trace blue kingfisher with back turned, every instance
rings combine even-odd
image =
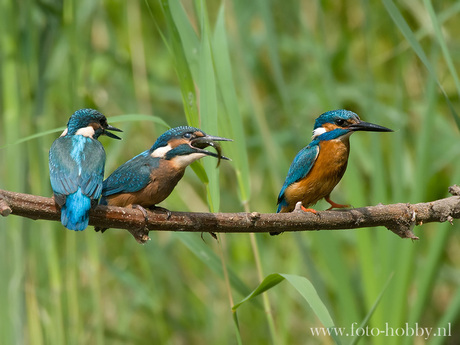
[[[143,152],[126,162],[115,170],[103,183],[102,196],[99,204],[103,205],[125,207],[129,206],[140,209],[146,218],[145,208],[162,208],[156,205],[168,197],[184,174],[186,167],[195,161],[205,156],[213,156],[219,159],[230,160],[226,157],[221,155],[221,149],[217,141],[233,141],[226,138],[208,135],[200,129],[187,126],[183,126],[170,129],[159,137],[151,148]],[[205,150],[209,145],[216,149],[218,154]],[[95,228],[96,231],[104,231],[107,229]]]
[[[341,179],[345,172],[347,165],[350,149],[349,138],[351,134],[357,131],[392,132],[389,128],[362,121],[356,113],[346,110],[334,110],[323,113],[316,119],[311,143],[300,151],[293,160],[284,183],[279,194],[277,212],[291,212],[296,208],[296,204],[300,202],[300,208],[305,211],[316,213],[314,209],[305,208],[324,198],[331,206],[328,210],[335,208],[345,208],[350,206],[335,203],[330,198],[330,194]],[[271,235],[276,235],[280,232],[272,232]]]
[[[116,131],[121,132],[121,130],[108,124],[105,116],[93,109],[79,109],[71,116],[64,131],[59,138],[54,141],[49,152],[49,161],[50,179],[55,201],[61,208],[61,222],[67,229],[81,231],[88,226],[90,208],[96,205],[101,194],[106,155],[102,145],[98,140],[99,135],[106,135],[115,139],[122,139],[109,131]]]

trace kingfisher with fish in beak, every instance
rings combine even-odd
[[[151,148],[141,153],[128,161],[115,170],[103,183],[102,197],[100,203],[102,205],[125,207],[131,206],[140,209],[146,215],[144,208],[158,208],[156,205],[168,197],[184,174],[187,166],[199,159],[206,156],[216,157],[219,165],[221,159],[230,160],[221,154],[221,148],[218,141],[233,141],[226,138],[208,135],[200,129],[187,126],[180,126],[167,131],[159,137]],[[209,146],[214,147],[217,153],[204,150]],[[103,232],[105,229],[96,228],[95,230]]]

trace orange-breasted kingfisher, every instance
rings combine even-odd
[[[144,208],[160,208],[155,206],[168,197],[184,174],[186,167],[195,161],[205,156],[212,156],[219,159],[230,160],[226,157],[221,155],[220,145],[215,141],[233,141],[226,138],[208,135],[200,129],[187,126],[182,126],[170,129],[159,137],[151,148],[134,157],[116,169],[103,183],[102,197],[100,201],[101,205],[125,207],[129,206],[138,208],[146,215]],[[216,148],[218,154],[203,149],[209,146]],[[96,231],[102,231],[106,229],[95,228]]]
[[[347,165],[350,149],[349,138],[351,134],[357,131],[392,132],[389,128],[367,122],[361,121],[356,113],[346,110],[334,110],[323,113],[316,119],[311,143],[300,151],[293,160],[284,183],[279,194],[277,212],[290,212],[294,210],[297,203],[301,201],[301,210],[317,213],[314,209],[305,208],[314,204],[323,198],[332,206],[328,209],[337,208],[345,208],[350,206],[335,203],[330,198],[330,194],[341,179],[345,172]],[[280,234],[275,232],[271,235]]]
[[[64,131],[59,138],[54,141],[49,152],[49,161],[50,179],[55,201],[61,208],[61,222],[67,229],[81,231],[88,227],[89,211],[97,202],[101,195],[106,155],[103,146],[98,140],[99,135],[106,135],[115,139],[122,139],[108,130],[121,132],[121,130],[108,124],[105,116],[93,109],[79,109],[71,116]]]

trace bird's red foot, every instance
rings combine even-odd
[[[305,212],[310,212],[315,214],[319,213],[317,211],[311,208],[305,208],[302,204],[302,202],[297,202],[295,207],[294,211],[299,211],[301,210]]]
[[[305,212],[310,212],[315,214],[319,213],[314,209],[310,208],[305,208],[302,204],[301,209]]]
[[[330,210],[334,208],[350,208],[351,206],[352,205],[344,204],[339,204],[332,201],[329,197],[325,197],[325,200],[332,206],[326,210]]]

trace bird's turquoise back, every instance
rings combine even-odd
[[[104,174],[105,158],[105,152],[101,143],[94,139],[79,135],[71,135],[57,138],[51,147],[49,157],[50,179],[56,202],[61,206],[61,220],[64,226],[72,230],[84,230],[88,224],[89,211],[91,207],[91,201],[99,199],[102,191],[102,183]]]

